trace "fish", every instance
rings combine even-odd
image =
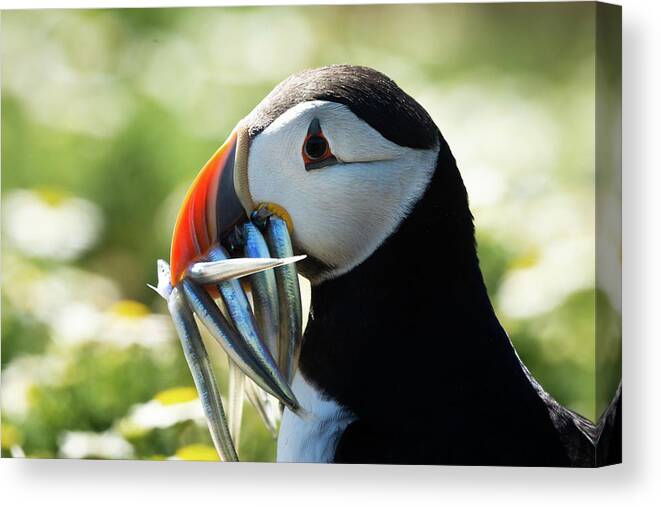
[[[243,411],[243,406],[245,395],[245,389],[246,377],[236,364],[229,360],[229,364],[228,407],[227,413],[229,430],[238,454],[240,442],[240,434]]]
[[[282,415],[278,401],[260,388],[253,382],[249,379],[246,379],[245,390],[246,396],[255,409],[266,428],[274,439],[277,437],[277,431],[278,423]]]
[[[195,257],[187,267],[183,266],[171,277],[170,266],[163,259],[157,262],[158,286],[152,288],[166,300],[190,370],[201,400],[214,445],[224,461],[237,461],[244,400],[246,396],[256,409],[267,429],[275,437],[284,406],[300,417],[307,417],[307,412],[300,405],[290,386],[297,368],[302,340],[302,308],[299,281],[295,263],[306,257],[294,255],[287,221],[270,210],[265,216],[235,226],[234,241],[239,237],[240,249],[232,248],[232,252],[244,256],[232,258],[220,243],[214,243],[202,254]],[[229,363],[229,398],[227,415],[224,409],[212,367],[198,328],[195,315],[227,354]],[[243,276],[251,296],[249,300],[240,280]],[[213,296],[221,298],[222,303],[215,302]]]
[[[292,382],[297,369],[302,341],[302,309],[301,296],[297,270],[295,264],[287,264],[274,269],[278,292],[279,316],[278,365],[283,372],[288,382]],[[265,226],[267,244],[272,257],[284,258],[293,256],[293,249],[286,220],[272,213],[267,219]]]
[[[275,267],[297,262],[305,258],[305,255],[301,255],[278,259],[258,257],[246,258],[230,258],[215,262],[203,261],[192,263],[188,268],[185,276],[201,284],[211,284],[238,278],[255,273],[261,273]],[[268,251],[263,252],[268,255]]]
[[[270,351],[261,337],[257,328],[257,324],[246,295],[239,281],[234,279],[218,283],[217,287],[224,302],[233,324],[238,332],[243,338],[246,345],[251,351],[265,374],[276,383],[278,390],[278,398],[295,413],[299,411],[299,405],[292,391],[288,381],[279,368]],[[221,261],[229,258],[227,251],[219,245],[212,247],[207,255],[208,259],[212,261]],[[292,266],[289,264],[281,267]]]
[[[272,269],[251,274],[248,278],[251,291],[255,316],[260,333],[266,342],[274,358],[278,358],[279,312],[278,291],[275,274]],[[270,256],[268,246],[259,228],[249,221],[241,226],[241,241],[243,248],[243,252],[246,258],[262,258]],[[300,256],[292,258],[305,257]]]
[[[197,389],[212,439],[221,459],[230,462],[238,461],[238,455],[234,445],[211,363],[194,318],[193,314],[179,286],[171,289],[167,299],[168,307],[176,330],[181,342],[185,357]]]
[[[181,285],[187,302],[214,339],[218,342],[228,355],[229,359],[263,388],[289,406],[297,407],[298,403],[292,400],[290,395],[280,387],[283,381],[279,373],[275,367],[276,374],[281,378],[272,378],[263,368],[260,362],[246,342],[233,325],[227,321],[216,304],[206,290],[189,279],[183,278]],[[225,290],[229,292],[234,290],[231,286]]]

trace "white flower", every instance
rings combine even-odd
[[[205,420],[203,410],[195,388],[191,387],[179,387],[166,390],[157,394],[154,399],[142,404],[133,405],[127,416],[121,421],[119,426],[125,435],[135,432],[139,433],[159,428],[166,428],[184,421],[192,420],[201,425],[205,425]]]
[[[173,336],[171,322],[168,316],[150,313],[149,309],[140,302],[129,300],[123,300],[114,304],[105,314],[98,338],[99,342],[111,343],[121,347],[128,347],[135,344],[147,347],[157,347],[171,344]]]
[[[91,457],[96,458],[119,459],[129,459],[133,457],[133,446],[121,436],[111,431],[101,433],[68,431],[63,433],[60,438],[60,446],[59,455],[64,458],[69,458],[78,459]]]
[[[500,309],[509,316],[515,318],[529,318],[550,311],[564,301],[567,296],[576,291],[594,286],[594,244],[590,238],[561,241],[554,243],[543,251],[541,258],[532,266],[509,272],[500,289],[498,296]]]
[[[187,420],[195,420],[201,423],[204,423],[204,414],[199,399],[196,399],[188,402],[169,405],[165,405],[157,400],[152,400],[144,404],[135,406],[129,415],[129,419],[131,424],[143,429],[165,428]]]
[[[13,445],[10,449],[11,455],[14,458],[24,458],[26,457],[24,451],[21,447],[17,445]]]
[[[147,307],[140,302],[129,300],[120,300],[111,305],[105,312],[99,310],[93,305],[82,302],[71,302],[61,307],[58,313],[51,318],[49,322],[52,330],[52,338],[58,345],[69,346],[92,342],[126,348],[134,345],[138,345],[149,348],[161,347],[171,344],[173,336],[171,322],[168,316],[151,313]]]
[[[201,404],[199,398],[185,403],[180,403],[172,405],[165,405],[157,400],[152,400],[144,404],[135,406],[130,413],[125,423],[130,428],[135,428],[139,430],[148,430],[160,428],[166,428],[187,420],[192,420],[197,422],[198,424],[203,425],[205,420]]]
[[[4,282],[1,289],[14,308],[61,332],[66,328],[77,325],[71,322],[70,316],[87,314],[86,320],[92,312],[106,308],[119,299],[119,291],[113,281],[100,276],[73,268],[59,268],[50,272],[45,272],[14,255],[8,254],[3,257],[3,270]],[[77,329],[76,333],[80,335],[81,329]]]
[[[68,363],[67,359],[61,356],[45,355],[19,357],[3,368],[1,389],[2,399],[2,411],[4,415],[15,418],[20,418],[25,416],[30,407],[30,391],[36,384],[47,384],[56,382],[63,375]]]
[[[63,307],[52,319],[51,323],[52,337],[53,341],[60,345],[73,345],[80,344],[96,340],[100,332],[104,321],[103,317],[103,313],[90,304],[81,302],[74,302]]]
[[[102,222],[101,214],[98,208],[89,201],[76,197],[70,197],[55,191],[40,191],[16,190],[8,193],[4,203],[4,231],[9,244],[27,256],[38,258],[46,258],[67,261],[75,259],[95,244],[98,238]]]

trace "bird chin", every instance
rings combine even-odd
[[[332,273],[336,270],[335,266],[326,263],[302,250],[294,248],[296,255],[306,255],[305,259],[297,263],[297,266],[299,274],[307,279],[311,285],[318,285],[324,281],[332,277]]]

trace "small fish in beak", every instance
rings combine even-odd
[[[246,379],[245,390],[247,398],[257,411],[260,418],[271,435],[275,438],[277,437],[277,431],[278,423],[281,418],[282,414],[277,400],[261,389],[249,379]]]
[[[236,190],[245,179],[246,149],[247,135],[238,128],[205,165],[194,181],[185,198],[176,221],[172,240],[170,264],[158,260],[159,285],[155,289],[167,302],[201,401],[214,443],[222,459],[228,461],[238,460],[235,444],[239,441],[244,393],[255,406],[270,432],[275,434],[279,412],[276,399],[298,416],[304,414],[290,386],[297,365],[302,333],[302,309],[296,263],[306,256],[294,256],[290,237],[291,223],[285,220],[286,212],[273,205],[260,207],[261,212],[254,215],[257,224],[250,222],[249,215],[256,207]],[[210,362],[200,335],[194,315],[200,320],[227,354],[230,364],[228,423]],[[254,310],[238,278],[248,276]],[[219,296],[222,300],[227,318],[213,299]],[[232,252],[245,257],[232,258],[224,246],[233,247]],[[264,229],[265,238],[257,225]]]
[[[288,381],[292,382],[296,371],[302,342],[302,309],[299,280],[296,268],[292,264],[280,266],[274,270],[278,290],[279,312],[279,325],[278,364],[285,373]],[[265,230],[269,250],[275,257],[293,257],[293,249],[289,233],[288,220],[272,211],[268,206],[261,206],[253,215],[253,220]]]
[[[250,287],[255,315],[260,333],[265,340],[274,358],[278,358],[279,313],[278,292],[275,273],[271,269],[254,273],[248,278]],[[234,243],[243,247],[243,253],[246,258],[241,260],[254,260],[271,256],[265,239],[259,229],[252,222],[246,222],[239,230]],[[305,256],[289,257],[289,259],[300,259]]]
[[[240,434],[243,411],[243,406],[245,394],[245,386],[246,378],[236,364],[229,360],[228,362],[229,374],[228,397],[228,425],[231,437],[235,443],[236,448],[238,453],[240,439]]]
[[[229,429],[214,374],[213,369],[192,313],[179,289],[175,286],[168,297],[168,307],[178,334],[202,404],[214,445],[223,461],[238,461],[238,456]]]
[[[287,381],[282,374],[268,348],[259,334],[254,316],[245,293],[238,280],[234,279],[219,283],[218,288],[233,323],[242,338],[244,343],[249,349],[268,379],[274,383],[274,394],[292,411],[297,412],[299,407],[294,395]],[[221,246],[214,246],[208,254],[211,261],[221,261],[230,258],[227,253]]]
[[[264,258],[240,258],[228,259],[214,262],[210,261],[204,262],[198,262],[191,264],[186,273],[186,277],[200,284],[212,284],[234,279],[250,275],[255,276],[273,268],[297,262],[304,259],[306,256],[294,256],[280,259],[268,258],[269,253],[267,249],[264,253]]]
[[[279,399],[287,406],[297,410],[298,406],[287,386],[284,393],[280,387],[282,379],[274,379],[267,375],[262,368],[259,359],[237,331],[235,326],[229,324],[211,297],[204,288],[185,278],[182,282],[183,291],[187,302],[214,339],[221,345],[231,361],[235,363],[244,373],[252,378],[265,390]]]

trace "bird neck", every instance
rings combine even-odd
[[[348,273],[313,287],[311,318],[306,331],[301,357],[301,370],[306,377],[331,396],[346,404],[353,405],[370,402],[355,394],[358,385],[368,390],[372,382],[403,369],[415,369],[420,379],[432,371],[434,383],[450,398],[458,395],[457,386],[472,386],[476,391],[493,382],[525,383],[521,365],[492,308],[481,274],[475,245],[473,224],[465,188],[454,159],[447,145],[442,141],[435,173],[426,192],[397,230],[364,262]],[[429,372],[419,375],[420,368],[430,368]]]
[[[300,371],[308,382],[356,416],[356,421],[341,439],[336,458],[342,461],[419,463],[568,465],[567,458],[546,405],[548,395],[540,396],[537,383],[529,378],[491,306],[479,267],[472,223],[466,192],[454,160],[447,146],[442,144],[435,173],[428,190],[396,232],[366,261],[341,277],[313,287],[312,310],[301,352]]]

